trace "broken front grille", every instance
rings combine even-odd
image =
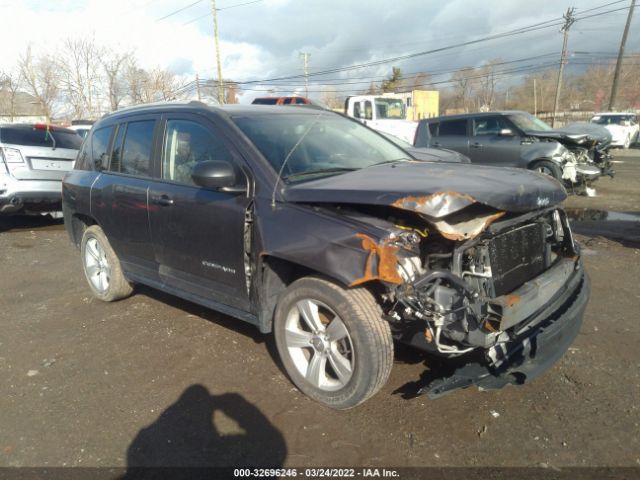
[[[500,296],[511,292],[538,275],[546,269],[545,254],[545,232],[543,224],[538,222],[519,227],[491,238],[487,244],[490,265],[491,269],[495,296]]]

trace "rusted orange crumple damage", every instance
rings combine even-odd
[[[477,217],[471,220],[453,225],[443,221],[434,222],[434,224],[442,236],[450,240],[458,241],[465,240],[469,240],[474,238],[484,231],[489,225],[506,214],[506,212],[499,212],[483,217]]]
[[[427,196],[410,196],[399,199],[392,203],[392,207],[408,210],[438,218],[450,214],[476,202],[475,199],[467,194],[463,194],[458,192],[451,191],[449,192],[437,192]]]
[[[511,295],[507,295],[500,299],[499,303],[504,306],[511,307],[512,307],[520,303],[521,299],[519,295],[513,294],[509,294]]]
[[[389,245],[389,240],[384,241],[379,245],[371,238],[364,234],[356,234],[356,236],[362,240],[362,248],[369,252],[366,262],[363,276],[350,284],[350,286],[355,286],[373,280],[379,280],[394,284],[398,284],[402,283],[402,279],[397,271],[397,253],[400,247]],[[378,273],[373,273],[373,260],[377,256]]]

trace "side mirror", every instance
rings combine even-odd
[[[514,136],[514,134],[512,130],[507,128],[503,129],[501,129],[499,133],[500,136]]]
[[[229,192],[242,192],[246,191],[246,186],[236,186],[237,180],[235,169],[228,161],[203,161],[196,164],[193,169],[191,177],[196,185],[211,189]]]

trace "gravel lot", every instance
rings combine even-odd
[[[566,205],[584,218],[574,226],[594,288],[582,331],[574,345],[558,364],[532,384],[487,393],[469,389],[432,401],[425,397],[406,399],[396,392],[408,382],[418,379],[430,360],[406,348],[399,348],[391,377],[384,390],[355,410],[337,412],[325,409],[297,392],[275,360],[274,342],[249,325],[144,287],[127,300],[107,305],[93,298],[85,282],[78,253],[70,243],[59,220],[19,217],[0,220],[0,332],[0,466],[235,465],[239,463],[266,466],[623,466],[640,468],[640,292],[640,224],[635,217],[592,212],[601,210],[640,215],[640,151],[616,152],[617,178],[598,181],[596,198],[571,197]]]

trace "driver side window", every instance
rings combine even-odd
[[[232,155],[222,141],[213,131],[194,121],[186,120],[168,120],[164,140],[164,150],[162,166],[162,178],[168,180],[189,184],[194,184],[191,177],[192,170],[197,163],[211,160],[232,162]]]

